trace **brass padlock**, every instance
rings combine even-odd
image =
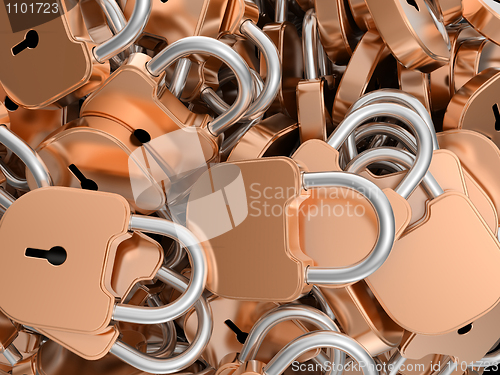
[[[109,66],[106,62],[112,57],[129,47],[141,32],[145,25],[150,11],[150,0],[142,0],[137,3],[131,22],[122,31],[98,46],[93,45],[85,40],[85,29],[78,4],[70,8],[62,1],[54,1],[56,17],[47,16],[48,20],[40,24],[29,25],[27,29],[16,30],[18,26],[10,23],[6,7],[0,8],[0,31],[3,35],[0,50],[0,56],[3,66],[0,76],[0,80],[9,98],[19,105],[33,109],[41,108],[66,98],[65,103],[80,99],[94,90],[102,83],[109,73]],[[71,69],[66,69],[66,64],[71,59]],[[73,94],[73,98],[67,97]]]
[[[463,17],[479,32],[491,40],[498,44],[500,41],[499,26],[500,28],[500,4],[494,0],[462,0],[463,12]]]

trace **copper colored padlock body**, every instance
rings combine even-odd
[[[252,302],[231,300],[213,296],[209,301],[213,316],[214,328],[212,338],[203,355],[206,360],[215,368],[219,367],[222,359],[228,354],[241,352],[243,345],[237,340],[236,335],[226,324],[226,320],[233,322],[241,331],[248,333],[260,317],[278,305],[271,302]],[[289,342],[308,331],[300,321],[285,321],[270,330],[263,340],[262,345],[257,352],[255,359],[267,363]],[[197,328],[197,315],[195,311],[190,311],[184,318],[183,328],[188,341],[192,342],[195,336]],[[300,357],[301,362],[307,361],[319,352],[315,350]]]
[[[279,156],[289,156],[295,146],[299,140],[299,129],[296,121],[281,113],[278,113],[253,126],[239,141],[234,147],[226,161],[237,161],[255,159],[262,157]]]
[[[362,281],[344,288],[335,289],[329,288],[320,288],[334,313],[337,320],[344,333],[355,339],[368,350],[371,356],[376,356],[398,346],[402,339],[404,330],[392,321],[369,290],[365,283]]]
[[[221,30],[221,26],[228,2],[228,0],[192,0],[188,1],[180,0],[169,0],[164,2],[159,1],[152,1],[151,14],[148,22],[143,32],[158,36],[166,40],[169,45],[180,39],[191,36],[204,36],[216,38]],[[131,15],[135,5],[135,0],[128,0],[124,9],[124,15],[128,19]]]
[[[348,0],[348,2],[351,12],[356,23],[359,28],[364,31],[375,28],[375,24],[366,4],[366,0]]]
[[[469,363],[479,361],[494,347],[500,333],[497,324],[500,313],[500,306],[498,305],[486,314],[477,319],[468,326],[463,327],[459,332],[452,332],[442,335],[422,335],[406,332],[400,349],[403,355],[408,358],[418,359],[425,355],[433,353],[441,354],[450,356],[460,363]]]
[[[439,10],[443,17],[443,21],[445,25],[449,25],[458,21],[462,18],[462,0],[435,0],[434,2],[437,6]]]
[[[457,91],[471,79],[482,71],[489,68],[496,68],[500,66],[500,46],[488,40],[472,39],[463,42],[456,53],[453,70],[454,74],[454,90]]]
[[[312,79],[300,81],[297,86],[297,107],[300,135],[300,141],[303,142],[313,139],[318,139],[326,141],[328,136],[333,130],[333,123],[325,102],[325,89],[326,79]]]
[[[165,200],[163,187],[154,178],[144,162],[144,158],[138,159],[132,155],[134,151],[141,148],[132,131],[123,125],[107,118],[94,116],[86,116],[65,125],[44,141],[37,149],[38,154],[45,163],[53,179],[54,185],[80,188],[84,181],[90,180],[97,184],[97,190],[119,194],[127,200],[135,211],[143,213],[149,213],[158,209],[165,204]],[[30,186],[36,186],[29,171],[27,177]],[[78,171],[88,180],[82,181]]]
[[[15,347],[23,357],[25,359],[32,357],[37,351],[40,345],[42,337],[40,334],[29,331],[20,327],[17,337],[12,342]],[[0,354],[0,365],[10,366],[10,364],[3,354]],[[20,364],[16,364],[16,368],[17,366]]]
[[[358,28],[355,23],[346,0],[337,0],[333,1],[325,0],[316,0],[315,5],[319,34],[321,41],[326,53],[331,61],[338,65],[343,65],[347,63],[362,35],[362,33]]]
[[[16,298],[17,291],[7,288],[1,292],[2,311],[17,322],[38,328],[59,329],[75,332],[99,333],[109,325],[115,301],[114,296],[108,291],[106,274],[110,274],[116,249],[128,230],[130,211],[127,201],[119,195],[55,187],[34,190],[16,200],[2,218],[0,229],[3,244],[9,249],[8,253],[4,252],[1,273],[3,278],[10,279],[19,273],[19,266],[23,271],[23,279],[33,291],[32,297],[28,300]],[[55,246],[62,247],[67,258],[56,268],[46,260],[25,256],[26,248],[33,248],[47,251]],[[31,228],[22,236],[17,236],[17,228],[21,227]],[[92,310],[88,311],[82,302],[92,300]],[[53,304],[62,295],[66,296],[64,304]],[[78,283],[62,283],[61,280],[78,280]],[[78,236],[78,230],[82,230],[83,237]],[[69,217],[67,212],[73,212],[74,216]]]
[[[500,212],[500,207],[499,180],[497,175],[500,161],[500,152],[495,144],[485,136],[477,132],[469,130],[448,130],[437,135],[440,147],[453,151],[459,157],[464,170],[470,174],[490,198],[497,212]]]
[[[0,311],[0,351],[5,350],[17,337],[20,326],[16,323],[11,320],[5,315]]]
[[[397,67],[398,71],[398,76],[400,88],[403,91],[414,96],[422,103],[429,113],[431,113],[431,109],[430,74],[427,74],[405,68],[405,67],[399,63]]]
[[[109,74],[109,63],[100,64],[95,61],[91,49],[93,45],[90,41],[81,17],[78,3],[69,10],[64,3],[58,1],[60,16],[33,28],[38,35],[39,42],[35,48],[29,48],[14,55],[10,49],[25,39],[28,30],[22,30],[13,33],[10,28],[10,23],[5,7],[0,9],[0,31],[3,35],[0,56],[3,66],[1,77],[2,84],[9,97],[18,104],[31,109],[39,109],[60,100],[65,104],[88,94],[101,84]],[[67,59],[71,59],[71,69],[67,69]],[[64,58],[61,57],[62,50]]]
[[[82,358],[54,342],[48,340],[40,349],[34,361],[34,365],[36,369],[36,373],[40,375],[61,375],[71,373],[77,373],[83,375],[99,374],[122,375],[143,375],[145,373],[127,364],[118,358],[110,354],[100,360],[90,361]]]
[[[470,201],[465,195],[455,192],[447,192],[427,202],[427,214],[423,221],[409,230],[395,242],[393,249],[385,263],[374,273],[365,280],[390,317],[399,325],[411,332],[431,335],[444,334],[457,330],[486,314],[498,304],[499,291],[494,284],[492,278],[500,261],[500,244]],[[476,270],[473,277],[463,278],[463,269]],[[476,303],[464,306],[462,300],[475,297]],[[401,298],[402,294],[409,295],[413,298]],[[399,280],[396,285],[392,280]]]
[[[365,0],[380,35],[399,62],[409,69],[415,69],[424,73],[428,73],[449,62],[450,54],[448,40],[445,28],[435,7],[425,0],[417,0],[412,4],[399,0],[380,1],[376,0]]]
[[[498,225],[498,219],[497,212],[492,202],[487,195],[476,182],[473,177],[463,170],[459,159],[453,152],[446,150],[438,150],[434,152],[429,170],[438,183],[444,191],[456,191],[468,196],[492,232],[496,234]],[[422,187],[420,186],[409,196],[408,201],[411,207],[412,218],[409,224],[410,226],[416,223],[425,216],[426,202],[430,199]],[[359,174],[375,183],[379,188],[395,188],[400,182],[407,172],[401,172],[379,176],[373,174],[367,170]]]
[[[302,56],[302,43],[296,28],[292,23],[285,21],[286,22],[268,24],[263,27],[263,30],[276,46],[281,60],[281,68],[282,76],[281,85],[276,98],[269,108],[268,113],[270,115],[281,112],[290,117],[295,119],[297,118],[296,87],[299,81],[302,79],[304,70]],[[266,77],[265,65],[265,61],[261,60],[261,66],[260,71],[262,76]]]
[[[496,129],[500,129],[500,122],[499,103],[497,99],[497,93],[500,86],[500,70],[496,68],[490,68],[480,73],[466,83],[455,95],[450,102],[444,117],[443,124],[443,130],[459,129],[474,130],[490,138],[497,146],[500,145],[500,137],[499,133]]]
[[[494,0],[462,0],[463,12],[463,16],[476,30],[489,39],[498,44],[500,44],[500,4]]]
[[[96,43],[101,43],[113,36],[113,33],[108,23],[106,16],[103,11],[100,5],[102,4],[95,0],[83,0],[78,2],[85,27],[92,41]]]
[[[297,4],[305,11],[314,7],[314,0],[296,0]]]
[[[328,189],[320,189],[301,202],[299,220],[299,234],[302,251],[314,260],[316,265],[323,267],[345,267],[359,263],[370,254],[377,239],[377,217],[371,205],[366,198],[346,188],[335,187]],[[292,157],[302,169],[311,172],[342,171],[338,164],[339,152],[325,142],[318,140],[309,140],[301,145]],[[384,191],[391,204],[396,222],[396,237],[400,236],[406,228],[411,218],[411,210],[407,201],[389,188]],[[363,236],[352,235],[352,228],[356,228]],[[335,243],[331,243],[330,239],[333,233],[336,239]],[[351,248],[349,252],[338,250],[344,248]]]
[[[254,2],[245,0],[233,0],[228,2],[228,6],[225,13],[221,28],[221,32],[226,32],[232,34],[242,35],[240,28],[241,24],[248,19],[257,24],[259,17],[259,8]]]
[[[63,124],[63,109],[48,109],[32,110],[20,107],[7,111],[4,105],[0,104],[0,123],[10,122],[9,128],[33,148],[35,148],[51,133]],[[0,102],[4,102],[7,96],[0,83]],[[8,120],[1,114],[5,109]]]
[[[296,217],[297,201],[301,196],[300,172],[297,166],[292,160],[285,158],[267,158],[250,161],[220,164],[208,170],[193,186],[187,208],[187,227],[198,235],[204,246],[212,248],[208,270],[207,289],[219,296],[231,299],[292,302],[311,287],[305,285],[305,268],[313,262],[302,253],[298,239]],[[228,207],[219,200],[222,194],[232,194]],[[235,273],[235,264],[242,264]],[[275,214],[266,211],[273,208]]]
[[[376,30],[371,30],[364,34],[357,46],[342,77],[335,97],[332,114],[332,119],[335,124],[339,124],[344,118],[352,104],[364,94],[378,64],[391,53],[379,35]]]
[[[446,108],[451,98],[455,94],[454,85],[454,68],[458,49],[465,40],[478,39],[483,37],[467,24],[458,24],[456,25],[451,25],[446,28],[450,44],[450,52],[451,54],[449,63],[437,69],[430,73],[432,109],[434,112],[442,110]]]

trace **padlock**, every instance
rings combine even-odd
[[[355,23],[350,11],[347,1],[341,0],[330,1],[326,0],[315,0],[315,7],[318,23],[320,38],[326,53],[331,61],[338,65],[342,65],[346,64],[353,52],[363,33]]]
[[[13,343],[16,338],[17,338],[20,325],[12,321],[6,316],[0,312],[0,361],[2,356],[7,360],[7,364],[13,366],[23,359],[22,355],[17,348]]]
[[[364,281],[361,281],[345,288],[320,288],[327,302],[333,311],[342,331],[358,341],[364,347],[365,347],[372,357],[376,356],[398,346],[403,338],[404,330],[392,321],[382,308],[369,289]]]
[[[110,351],[114,355],[130,365],[139,369],[147,373],[162,374],[169,374],[184,369],[192,364],[199,358],[209,341],[212,331],[212,321],[210,308],[204,296],[201,296],[196,302],[194,306],[198,317],[198,328],[196,336],[190,345],[179,353],[174,351],[175,356],[168,358],[154,358],[144,353],[138,352],[125,343],[118,341],[114,344]],[[189,280],[172,270],[167,271],[165,281],[171,286],[182,293],[189,290],[193,282],[193,279]]]
[[[306,334],[292,341],[279,352],[267,365],[258,361],[249,361],[236,366],[229,364],[227,368],[219,368],[217,374],[224,375],[257,374],[278,375],[282,373],[301,355],[310,350],[318,348],[327,348],[338,349],[343,351],[359,364],[358,368],[362,369],[363,375],[375,375],[379,374],[376,363],[363,347],[355,340],[350,337],[340,333],[328,331],[320,331]],[[301,368],[295,363],[292,367],[295,371]],[[330,370],[333,368],[334,364],[329,362]]]
[[[297,151],[293,157],[298,163],[313,171],[340,170],[338,149],[355,129],[366,121],[374,117],[383,116],[396,117],[415,130],[418,135],[419,143],[419,163],[405,178],[397,190],[383,189],[390,201],[396,218],[396,238],[403,233],[411,218],[411,209],[406,199],[418,185],[427,172],[432,156],[432,138],[425,121],[413,111],[400,105],[392,103],[375,103],[356,110],[348,115],[329,138],[328,144],[320,141],[315,142],[311,141],[304,143]],[[360,261],[369,254],[377,237],[373,230],[373,217],[367,207],[364,215],[343,215],[341,221],[334,217],[311,216],[308,220],[302,219],[301,236],[302,251],[314,259],[318,265],[326,267],[339,266],[345,267]],[[364,236],[356,236],[355,244],[350,252],[338,252],[336,246],[325,251],[325,233],[331,234],[332,228],[339,228],[336,232],[337,243],[343,244],[352,243],[352,237],[346,235],[347,226],[354,223],[363,230]],[[349,203],[348,197],[351,201],[351,205],[357,206],[364,203],[343,193],[344,199]],[[319,203],[312,201],[313,207]],[[321,202],[321,196],[315,200]]]
[[[365,179],[339,172],[323,173],[300,173],[299,167],[290,159],[278,157],[220,164],[209,169],[193,186],[187,206],[187,226],[196,232],[213,251],[207,284],[207,288],[215,294],[225,298],[282,302],[295,300],[304,290],[311,289],[304,284],[343,284],[355,282],[374,270],[390,250],[394,235],[394,218],[390,204],[385,195]],[[312,260],[302,252],[298,237],[299,223],[298,210],[302,201],[309,196],[303,191],[319,187],[335,187],[351,189],[359,193],[362,185],[365,192],[361,194],[371,201],[379,221],[379,236],[372,253],[354,267],[338,268],[317,268],[312,266]],[[246,264],[234,273],[234,262]],[[232,245],[236,239],[240,244],[236,252]],[[226,206],[224,195],[229,200]],[[261,259],[269,260],[262,263]]]
[[[358,27],[362,30],[365,31],[375,28],[375,24],[366,4],[366,0],[348,0],[348,3],[355,22]]]
[[[27,271],[26,282],[37,279],[36,284],[40,291],[30,302],[37,306],[36,310],[26,309],[23,301],[11,297],[9,292],[1,294],[1,310],[17,322],[31,326],[52,338],[51,331],[62,331],[61,336],[70,340],[91,338],[102,332],[107,332],[110,320],[150,324],[160,323],[177,318],[197,302],[203,290],[206,265],[205,254],[195,237],[183,227],[165,220],[138,216],[130,216],[128,203],[122,197],[112,194],[57,187],[36,189],[24,195],[12,204],[2,218],[0,229],[3,242],[11,250],[4,257],[3,268],[9,268],[7,259]],[[115,265],[120,264],[118,248],[128,230],[146,231],[177,238],[185,245],[193,265],[192,281],[186,293],[170,305],[148,309],[115,303],[116,293],[113,288],[113,278],[112,271]],[[85,296],[85,300],[92,299],[93,307],[92,312],[82,310],[81,303],[66,301],[66,305],[45,302],[57,300],[50,293],[59,293],[62,289],[53,287],[54,280],[69,274],[85,281],[67,286],[72,292],[61,292],[68,296]],[[168,280],[170,271],[161,267],[163,253],[157,249],[156,263],[148,271],[149,275],[139,275],[144,269],[136,273],[134,279],[158,277],[162,280]],[[74,229],[81,227],[81,219],[85,222],[88,229],[88,218],[97,208],[107,214],[92,218],[93,226],[96,230],[92,238],[86,237],[89,242],[82,241]],[[18,238],[12,230],[12,226],[17,226],[20,219],[27,225],[34,225],[38,227],[31,235]],[[38,224],[30,224],[21,218],[26,209],[30,210],[32,222]],[[68,220],[68,213],[71,209],[80,215]],[[11,277],[16,268],[11,264],[10,272],[4,272],[5,277]],[[106,354],[114,344],[112,340],[101,356]],[[42,219],[50,211],[51,220]],[[83,321],[76,321],[74,316],[81,316]],[[56,240],[58,244],[47,250]],[[24,248],[22,252],[16,251],[20,247]],[[85,251],[76,251],[83,246]],[[87,264],[84,270],[80,264]],[[115,341],[118,335],[112,335]],[[144,259],[140,261],[151,262]]]
[[[452,151],[458,156],[465,171],[473,177],[473,178],[486,193],[490,198],[497,212],[500,210],[500,198],[498,195],[498,180],[496,177],[498,163],[500,162],[500,152],[497,147],[492,141],[482,134],[471,130],[457,129],[455,130],[449,130],[438,134],[439,145],[443,148]],[[468,185],[469,195],[471,190]]]
[[[424,219],[401,236],[396,242],[389,258],[378,271],[366,278],[368,285],[387,313],[396,323],[408,331],[422,334],[435,335],[448,333],[465,326],[494,308],[498,302],[498,292],[492,288],[491,275],[500,259],[498,240],[466,196],[457,192],[446,192],[438,196],[434,196],[427,204],[427,213]],[[489,291],[483,294],[480,302],[464,307],[460,300],[470,294],[475,294],[478,288]],[[462,268],[473,269],[480,264],[480,270],[474,278],[462,279]],[[400,293],[395,293],[394,284],[387,281],[398,279],[399,291],[412,295],[411,299],[400,300]],[[441,267],[442,262],[446,262],[449,266],[445,268]],[[439,228],[439,236],[432,232]],[[468,242],[473,238],[474,244]],[[436,259],[432,263],[428,259]],[[433,307],[431,312],[429,306]]]
[[[332,114],[334,124],[339,124],[344,118],[352,104],[365,93],[372,78],[377,79],[374,73],[379,64],[384,64],[384,61],[389,57],[390,52],[376,30],[371,30],[366,32],[357,46],[349,62],[340,82],[338,90],[335,97]],[[389,62],[385,61],[386,65]]]
[[[302,43],[304,66],[304,80],[299,81],[297,87],[297,106],[301,143],[311,139],[317,139],[326,140],[329,133],[333,130],[333,126],[330,115],[325,102],[325,80],[319,76],[319,50],[323,48],[319,42],[317,28],[317,19],[314,9],[309,9],[305,15],[302,30]]]
[[[500,129],[500,114],[499,105],[496,99],[496,91],[500,83],[500,71],[496,68],[490,68],[483,71],[470,80],[457,92],[448,105],[443,122],[443,130],[450,130],[455,129],[474,130],[486,136],[494,142],[498,147],[500,140],[497,129]]]
[[[299,142],[299,127],[296,121],[289,117],[281,113],[277,113],[255,124],[244,134],[232,148],[227,160],[231,162],[244,160],[255,159],[262,157],[279,156],[289,156]]]
[[[130,21],[122,31],[98,46],[94,46],[85,40],[85,35],[79,36],[85,29],[78,4],[70,10],[63,1],[57,1],[55,11],[59,16],[55,17],[47,16],[45,22],[33,25],[27,29],[17,30],[18,25],[11,25],[5,7],[0,9],[0,31],[3,35],[0,57],[4,65],[0,75],[0,80],[9,98],[17,104],[30,109],[42,108],[61,100],[65,103],[77,100],[95,90],[109,74],[108,59],[129,47],[140,34],[146,23],[150,10],[150,0],[143,0],[138,2]],[[71,69],[65,69],[68,59],[71,60]],[[19,82],[19,77],[23,77],[23,83]],[[33,61],[38,62],[33,66]]]
[[[372,0],[365,0],[376,27],[382,38],[398,61],[408,69],[418,70],[424,73],[428,73],[449,62],[450,56],[448,37],[440,14],[433,3],[426,0],[407,1],[389,0],[384,1]]]
[[[236,53],[219,41],[202,37],[193,37],[184,39],[168,47],[169,52],[152,60],[144,54],[135,54],[113,74],[104,86],[87,99],[82,108],[82,118],[62,128],[39,147],[39,153],[48,163],[56,179],[56,185],[75,186],[93,181],[92,187],[124,195],[136,211],[149,214],[165,205],[165,193],[171,186],[171,179],[190,173],[204,167],[206,163],[218,160],[218,138],[213,134],[218,134],[240,118],[249,105],[251,77],[245,64]],[[160,67],[157,78],[149,72],[147,66],[158,63],[157,58],[167,66],[183,54],[189,54],[188,50],[193,48],[213,54],[224,54],[223,60],[236,70],[238,79],[241,84],[238,99],[230,110],[213,121],[208,115],[197,115],[188,110],[168,89],[158,98],[163,88],[158,86],[162,76]],[[187,146],[193,149],[192,156],[186,159],[183,154]],[[100,148],[88,154],[89,144],[100,145]],[[161,158],[166,161],[164,165],[174,171],[164,171]],[[171,189],[169,204],[176,197]],[[127,111],[122,110],[124,102],[130,104]],[[102,158],[94,159],[97,151],[102,154]],[[149,152],[160,153],[159,159]],[[105,154],[112,154],[113,158],[106,158]]]
[[[416,97],[425,107],[428,112],[431,113],[431,104],[430,81],[430,75],[416,71],[405,68],[403,65],[399,64],[397,66],[399,82],[399,86],[401,90],[407,93]]]
[[[274,303],[251,302],[231,300],[213,296],[208,300],[213,314],[214,331],[211,340],[203,356],[214,368],[218,368],[223,357],[231,353],[242,353],[243,344],[250,340],[249,332],[259,319],[269,313],[278,306]],[[281,320],[278,327],[270,326],[266,335],[266,339],[262,341],[262,345],[257,352],[255,359],[265,362],[270,360],[283,346],[296,337],[308,332],[300,320],[291,320]],[[197,327],[196,312],[190,312],[184,317],[183,328],[189,343],[193,341]],[[318,351],[314,351],[301,359],[306,360],[317,355]],[[310,314],[316,316],[316,311]],[[286,308],[281,305],[280,310]],[[305,310],[304,314],[309,313]]]
[[[234,356],[233,366],[239,366],[255,360],[268,334],[277,326],[281,323],[297,319],[301,321],[306,322],[323,331],[340,332],[335,323],[325,314],[318,310],[308,306],[296,305],[284,305],[267,312],[256,322],[250,331],[239,353]],[[343,364],[345,360],[345,354],[337,350],[330,349],[326,359],[321,353],[321,360],[326,361],[330,360],[331,369],[326,372],[329,374],[333,371],[333,366]],[[304,356],[308,354],[307,352],[302,354],[299,359],[302,363],[305,359]],[[276,352],[265,362],[269,362],[278,353]],[[226,361],[233,356],[229,354],[222,362]],[[232,364],[226,363],[222,367],[228,367]],[[315,349],[308,353],[317,353]]]
[[[486,39],[472,39],[470,40],[466,40],[461,44],[456,53],[455,61],[453,69],[454,79],[453,78],[455,92],[456,92],[471,79],[482,71],[491,68],[499,67],[500,57],[500,46]]]
[[[292,23],[288,21],[288,0],[275,0],[275,22],[267,24],[263,27],[263,31],[268,35],[278,49],[281,63],[281,84],[277,95],[270,107],[267,114],[270,115],[280,112],[294,119],[297,119],[296,86],[301,79],[304,73],[304,69],[302,59],[302,43],[296,27]],[[267,72],[264,66],[260,70]],[[266,62],[262,60],[262,65]]]
[[[463,12],[463,16],[476,30],[489,39],[498,44],[500,43],[500,36],[499,32],[500,22],[500,4],[494,0],[462,0]]]

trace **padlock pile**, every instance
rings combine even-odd
[[[500,187],[500,0],[52,0],[41,3],[5,0],[0,13],[0,375],[138,375],[142,374],[241,375],[343,375],[478,375],[500,364],[500,243],[498,239]]]

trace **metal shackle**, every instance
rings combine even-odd
[[[152,4],[150,0],[136,0],[134,8],[130,18],[126,25],[122,28],[118,30],[116,34],[98,46],[94,47],[92,50],[94,57],[99,63],[103,63],[130,47],[142,33],[149,19]],[[117,22],[112,24],[118,27],[122,24],[116,16],[111,19]],[[109,3],[106,7],[106,10],[109,6]]]
[[[306,283],[311,284],[327,285],[346,284],[356,282],[367,277],[377,270],[383,264],[390,254],[395,238],[395,220],[391,205],[388,199],[381,189],[370,181],[360,176],[345,172],[319,172],[315,173],[303,173],[303,186],[306,190],[321,187],[342,187],[352,189],[364,196],[370,201],[377,215],[379,222],[379,232],[377,241],[371,253],[361,262],[353,266],[341,268],[331,268],[309,267],[306,270]]]
[[[194,306],[198,319],[198,327],[196,335],[190,346],[181,353],[173,357],[165,358],[158,358],[141,352],[121,341],[116,341],[109,351],[123,361],[136,368],[147,373],[162,374],[174,373],[186,368],[193,364],[202,354],[211,337],[213,325],[211,310],[207,302],[205,297],[201,296],[196,302]],[[189,280],[172,270],[165,270],[164,275],[161,280],[178,291],[186,293],[189,288]]]
[[[273,358],[263,369],[264,375],[279,375],[283,373],[292,362],[301,355],[310,350],[321,348],[333,348],[341,350],[359,363],[364,375],[379,375],[375,362],[368,352],[355,340],[344,334],[328,331],[321,331],[306,334],[294,340],[277,353]]]
[[[298,320],[307,322],[316,326],[321,330],[340,332],[333,320],[329,318],[326,314],[309,306],[284,305],[276,308],[263,315],[253,326],[243,346],[238,359],[241,363],[255,359],[259,349],[266,336],[272,328],[282,322],[292,320]],[[330,352],[330,362],[335,358],[335,364],[343,366],[345,362],[345,353],[335,349]],[[327,375],[332,374],[332,369],[327,371]]]
[[[349,163],[346,168],[346,171],[354,173],[358,173],[364,170],[368,166],[373,163],[381,161],[388,161],[395,164],[395,166],[400,171],[405,169],[410,169],[416,161],[416,157],[409,152],[391,147],[381,147],[379,148],[369,149],[360,154]],[[428,170],[422,181],[422,186],[429,195],[433,199],[443,194],[444,192],[430,172]],[[395,190],[397,193],[402,183],[402,181]]]
[[[431,133],[425,121],[414,111],[402,105],[393,103],[374,103],[362,107],[352,112],[343,120],[332,134],[328,140],[329,144],[336,149],[340,149],[342,145],[354,131],[358,126],[375,117],[384,116],[395,118],[401,121],[411,129],[415,133],[417,141],[417,160],[409,172],[404,178],[404,182],[398,192],[402,197],[406,199],[420,183],[425,175],[431,163],[433,150]]]
[[[140,215],[132,215],[130,219],[129,229],[138,231],[166,236],[179,241],[185,248],[191,264],[192,270],[192,276],[189,285],[181,296],[173,302],[167,305],[160,307],[143,307],[121,304],[115,305],[112,319],[119,321],[142,324],[157,324],[176,319],[184,314],[199,301],[204,289],[207,278],[207,262],[205,253],[198,240],[188,229],[180,225],[164,219],[144,216]],[[172,271],[163,266],[157,273],[156,277],[160,280],[166,283],[170,283],[172,278]]]
[[[218,136],[242,118],[251,102],[252,98],[253,88],[252,76],[246,63],[240,55],[231,48],[222,42],[208,37],[198,36],[193,36],[184,38],[173,43],[163,50],[146,64],[146,69],[154,76],[158,76],[169,66],[181,58],[194,54],[203,54],[213,56],[224,62],[235,74],[238,84],[238,94],[233,104],[226,112],[209,123],[208,129],[213,135]]]

